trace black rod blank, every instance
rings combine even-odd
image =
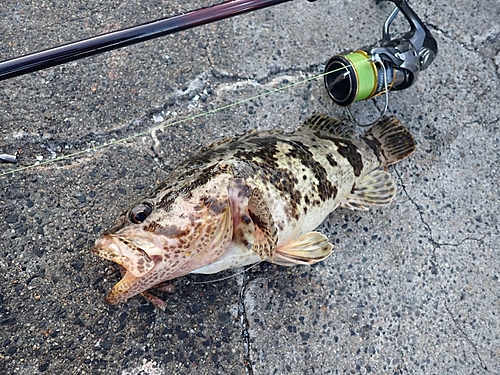
[[[152,39],[231,17],[248,12],[286,2],[292,0],[233,0],[209,7],[196,10],[177,16],[162,19],[108,33],[56,47],[0,62],[0,81],[72,61]]]

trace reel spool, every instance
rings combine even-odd
[[[359,50],[343,56],[341,55],[333,56],[326,65],[325,72],[332,72],[325,76],[325,86],[330,96],[335,103],[341,106],[348,106],[354,102],[368,99],[374,96],[384,88],[379,79],[382,72],[371,59],[367,52],[362,50]]]

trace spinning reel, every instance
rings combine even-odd
[[[436,41],[430,32],[413,10],[409,6],[406,0],[385,0],[393,2],[396,6],[385,22],[383,28],[382,39],[379,45],[374,47],[363,48],[345,55],[335,55],[326,63],[324,80],[326,89],[332,100],[337,104],[346,108],[352,120],[354,121],[348,107],[354,102],[369,99],[385,93],[385,106],[380,117],[384,114],[388,106],[388,91],[405,89],[411,86],[416,80],[420,71],[425,69],[433,62],[438,50]],[[392,23],[399,12],[403,14],[410,25],[410,31],[399,37],[392,39],[389,30]]]

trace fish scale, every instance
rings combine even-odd
[[[200,153],[180,164],[158,187],[120,216],[117,224],[98,239],[92,251],[103,258],[116,262],[123,268],[123,278],[106,297],[109,303],[114,304],[151,289],[168,280],[190,273],[213,273],[262,261],[288,266],[312,264],[329,257],[333,247],[326,236],[313,230],[337,207],[365,210],[371,206],[389,204],[396,193],[394,179],[382,169],[407,157],[415,151],[415,141],[406,128],[395,118],[384,118],[361,137],[355,137],[345,124],[322,115],[315,115],[293,133],[275,131],[261,132],[252,131],[238,138],[224,140],[204,149]]]

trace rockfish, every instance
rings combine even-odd
[[[361,137],[356,137],[344,123],[321,115],[315,115],[294,132],[288,134],[278,131],[250,132],[236,139],[226,139],[202,150],[199,154],[179,165],[159,186],[121,215],[116,226],[103,234],[96,242],[91,252],[121,266],[123,277],[106,296],[107,303],[114,304],[158,286],[168,280],[190,273],[210,274],[263,261],[286,266],[312,264],[323,260],[331,254],[333,246],[325,235],[313,230],[337,207],[366,210],[369,206],[389,204],[396,194],[396,185],[391,176],[384,168],[401,160],[415,151],[415,139],[396,118],[383,118]]]

